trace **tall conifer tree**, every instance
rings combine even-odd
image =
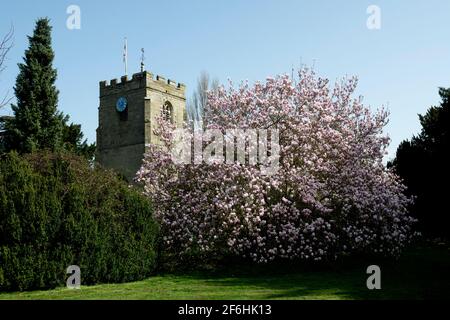
[[[6,134],[5,140],[7,149],[13,149],[23,153],[31,152],[38,149],[44,149],[57,150],[61,145],[63,124],[57,110],[58,98],[58,91],[55,86],[57,73],[53,66],[54,53],[51,44],[51,27],[48,18],[42,18],[37,21],[33,35],[29,37],[29,46],[25,53],[24,62],[19,64],[19,72],[14,89],[18,104],[11,106],[15,116],[5,124]]]

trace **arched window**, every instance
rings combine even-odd
[[[173,108],[172,104],[168,101],[166,101],[163,106],[162,111],[162,115],[166,121],[174,122],[173,121]]]

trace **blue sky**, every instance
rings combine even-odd
[[[13,88],[18,70],[17,65],[21,60],[28,43],[26,36],[32,33],[35,21],[38,17],[49,16],[53,25],[53,44],[56,55],[55,65],[58,70],[57,85],[60,91],[60,109],[71,116],[72,121],[82,124],[84,133],[90,141],[94,141],[98,118],[98,82],[123,76],[122,52],[124,36],[129,38],[129,73],[139,72],[140,47],[146,49],[146,67],[152,72],[186,84],[190,95],[201,71],[205,70],[222,82],[229,78],[236,82],[243,80],[262,80],[271,75],[290,72],[292,66],[297,67],[302,63],[308,66],[314,65],[317,72],[333,81],[345,75],[357,75],[360,79],[358,93],[364,96],[365,103],[373,108],[388,106],[391,113],[390,122],[386,130],[392,139],[389,158],[393,156],[399,142],[420,130],[417,114],[425,112],[428,107],[439,103],[438,87],[450,87],[450,0],[411,1],[351,0],[226,0],[214,1],[202,0],[166,1],[46,0],[40,1],[16,0],[2,2],[0,14],[0,34],[4,34],[13,23],[15,30],[15,45],[9,56],[6,69],[0,76],[0,95]],[[67,8],[71,3],[81,7],[81,30],[66,29]],[[381,30],[369,30],[366,26],[368,5],[378,5],[381,10]],[[11,114],[9,108],[0,110],[0,114]]]

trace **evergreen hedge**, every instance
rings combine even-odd
[[[158,227],[152,216],[151,204],[134,188],[130,187],[113,173],[99,168],[92,169],[86,160],[72,155],[41,152],[21,157],[13,152],[2,156],[0,163],[0,291],[43,289],[64,285],[67,278],[66,270],[69,265],[78,265],[81,269],[81,285],[104,283],[116,283],[140,280],[152,274],[156,265],[156,245],[158,233]]]

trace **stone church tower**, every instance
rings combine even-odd
[[[97,150],[96,161],[102,166],[114,169],[125,177],[131,182],[142,163],[147,144],[158,143],[157,138],[153,132],[156,124],[155,118],[162,114],[169,117],[177,126],[181,126],[184,120],[186,106],[185,85],[170,80],[166,80],[160,76],[155,77],[150,73],[145,71],[133,75],[131,79],[126,76],[122,77],[120,81],[116,79],[109,82],[105,81],[100,82],[99,126],[97,130]]]

